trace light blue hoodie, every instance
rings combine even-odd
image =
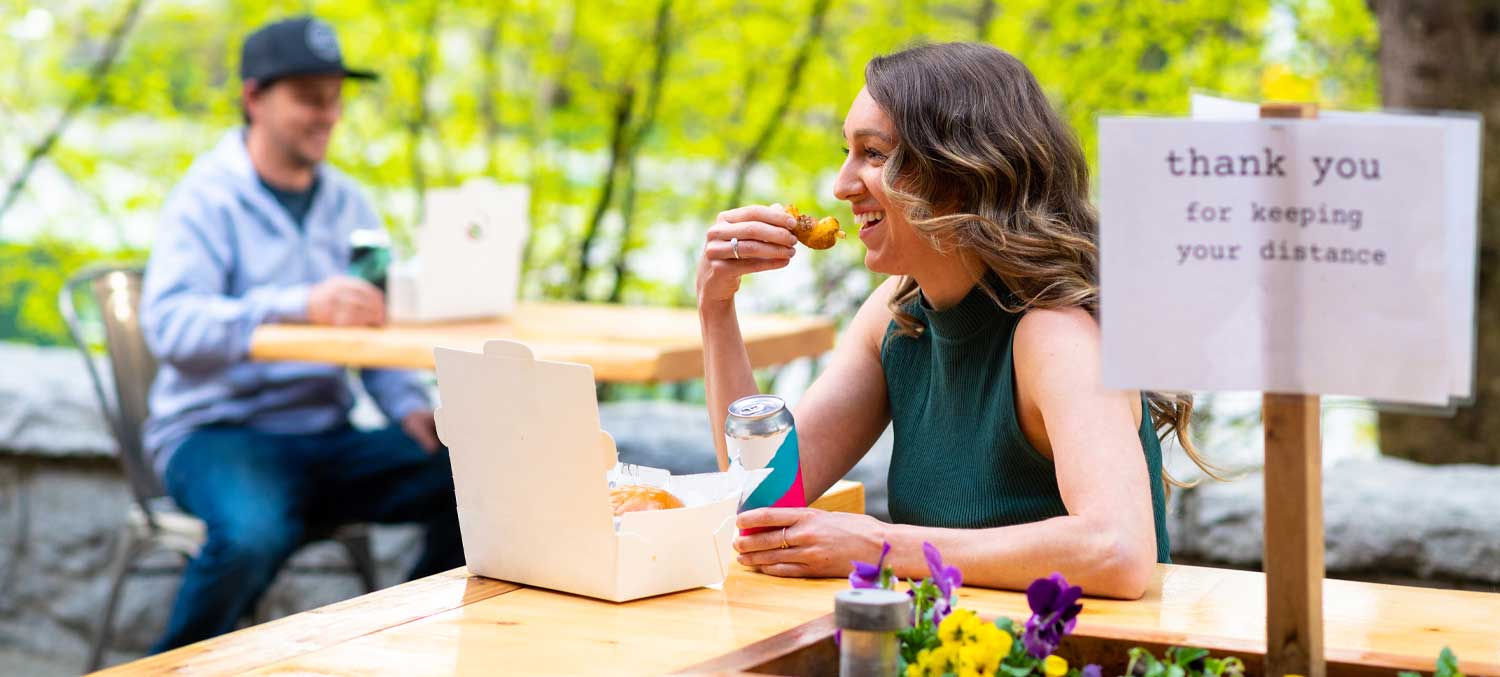
[[[333,365],[302,363],[256,363],[247,360],[252,331],[263,322],[306,322],[309,287],[329,277],[346,273],[351,253],[349,234],[359,228],[384,228],[373,208],[353,181],[325,163],[317,167],[318,185],[302,229],[258,180],[241,130],[230,131],[212,151],[198,158],[167,199],[145,278],[141,315],[147,342],[161,364],[150,395],[150,413],[143,440],[158,475],[163,475],[172,454],[191,431],[212,424],[230,424],[273,433],[304,434],[330,430],[346,423],[353,399],[346,369]],[[431,406],[417,373],[368,369],[361,372],[362,383],[388,419],[399,423],[407,414]]]

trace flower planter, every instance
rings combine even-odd
[[[838,650],[833,639],[835,628],[830,614],[720,657],[681,670],[678,674],[747,674],[801,676],[838,675]],[[1124,674],[1129,660],[1128,652],[1131,647],[1142,647],[1161,657],[1170,646],[1162,643],[1114,637],[1090,636],[1084,628],[1062,640],[1057,653],[1074,665],[1098,663],[1107,677]],[[1357,659],[1328,656],[1327,673],[1328,677],[1393,677],[1403,667],[1381,659],[1380,655],[1367,654]],[[1246,677],[1262,676],[1263,650],[1246,650],[1242,647],[1223,647],[1205,646],[1214,657],[1239,657],[1246,666]]]

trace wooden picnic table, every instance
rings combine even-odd
[[[469,575],[459,569],[267,623],[114,668],[108,675],[205,674],[388,674],[411,675],[502,674],[660,674],[677,671],[735,672],[774,652],[826,638],[834,593],[849,586],[844,579],[778,579],[734,565],[727,580],[719,586],[617,604]],[[1468,674],[1500,675],[1500,595],[1330,580],[1325,582],[1326,655],[1331,663],[1380,666],[1355,671],[1330,667],[1330,674],[1393,674],[1393,668],[1430,670],[1442,646],[1452,647]],[[1087,598],[1073,639],[1099,637],[1154,646],[1193,645],[1248,655],[1264,652],[1265,578],[1260,573],[1160,564],[1144,599],[1125,601]],[[1024,593],[964,587],[959,603],[984,615],[1007,615],[1022,623],[1029,615]],[[846,493],[839,504],[848,509],[863,509],[862,486],[857,497]],[[847,483],[829,494],[854,491]]]
[[[520,303],[510,317],[498,320],[388,326],[380,328],[277,324],[259,326],[251,336],[250,359],[258,361],[320,362],[357,367],[433,369],[435,346],[481,351],[485,340],[499,338],[518,340],[530,346],[538,359],[589,364],[598,382],[656,382],[686,380],[703,376],[703,352],[697,313],[690,309],[559,302]],[[753,367],[761,368],[821,354],[833,347],[836,331],[833,321],[823,318],[747,314],[741,317],[742,331]]]
[[[442,675],[485,674],[653,674],[734,669],[733,654],[781,637],[832,612],[834,594],[849,585],[841,579],[787,579],[758,574],[735,565],[724,585],[617,604],[472,576],[459,569],[282,619],[114,668],[103,675],[212,674],[343,674]],[[1493,622],[1500,617],[1500,595],[1328,580],[1325,584],[1326,655],[1330,662],[1377,664],[1363,674],[1394,674],[1396,667],[1429,673],[1442,646],[1453,647],[1468,675],[1500,675],[1500,638]],[[1141,601],[1087,599],[1075,633],[1156,645],[1195,645],[1255,655],[1264,650],[1264,576],[1259,573],[1187,566],[1159,565],[1149,591]],[[1024,593],[964,588],[960,604],[986,615],[1005,614],[1021,622],[1029,616]]]

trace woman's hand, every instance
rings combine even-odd
[[[751,273],[781,268],[787,265],[794,254],[795,237],[789,229],[795,225],[795,220],[777,205],[766,206],[754,205],[721,212],[707,234],[705,248],[699,265],[696,286],[700,305],[731,301],[739,288],[741,277]]]
[[[733,545],[739,553],[738,561],[763,573],[787,577],[846,577],[852,572],[852,561],[875,562],[880,556],[886,524],[869,515],[826,511],[808,508],[764,508],[745,512],[738,516],[737,523],[741,529],[762,528],[766,531],[736,538]]]

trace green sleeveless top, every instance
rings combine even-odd
[[[889,324],[880,353],[892,415],[894,443],[888,478],[889,513],[896,523],[953,528],[983,528],[1034,522],[1067,514],[1052,461],[1035,450],[1022,433],[1017,414],[1013,368],[1013,336],[1021,315],[1005,312],[978,286],[953,308],[935,311],[920,299],[904,308],[927,328],[917,338],[895,334],[896,322]],[[1169,538],[1166,528],[1160,445],[1145,408],[1139,433],[1149,475],[1159,562],[1169,562]],[[1006,290],[992,275],[984,282],[1001,294]]]

